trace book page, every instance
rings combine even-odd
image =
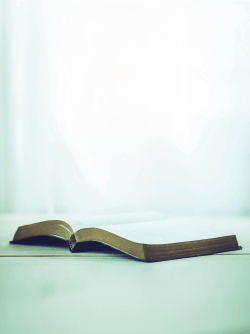
[[[94,215],[84,215],[79,217],[71,218],[62,217],[61,219],[65,220],[72,228],[74,232],[81,229],[91,227],[97,227],[113,225],[121,225],[131,223],[145,222],[155,220],[161,220],[166,218],[165,214],[157,211],[146,211],[142,212],[122,213],[115,214],[101,215],[92,216]]]
[[[102,226],[101,229],[108,231],[124,238],[130,240],[134,242],[148,244],[165,244],[183,242],[187,241],[200,240],[219,237],[231,235],[234,234],[229,231],[210,227],[210,226],[203,223],[199,223],[198,221],[185,219],[183,220],[167,220],[153,221],[140,223],[119,225],[107,226]]]

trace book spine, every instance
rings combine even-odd
[[[73,233],[68,241],[68,244],[70,252],[74,253],[72,252],[74,252],[74,247],[76,243],[75,235]]]

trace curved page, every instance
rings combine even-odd
[[[231,235],[232,234],[230,231],[212,227],[203,223],[193,220],[162,220],[158,221],[155,221],[131,224],[104,226],[100,227],[100,229],[107,231],[124,238],[137,243],[148,244],[166,244],[190,241],[207,239],[214,238]]]

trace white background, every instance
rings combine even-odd
[[[172,215],[249,215],[250,205],[250,3],[245,1],[117,1],[104,0],[100,1],[60,0],[2,1],[0,5],[1,33],[0,37],[1,49],[0,68],[1,94],[0,115],[1,157],[0,194],[1,212],[34,213],[48,213],[59,212],[72,213],[117,212],[156,209]]]

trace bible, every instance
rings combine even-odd
[[[208,225],[201,224],[191,220],[181,220],[161,219],[163,220],[150,221],[135,223],[112,225],[96,227],[78,228],[74,230],[67,222],[59,220],[49,220],[18,227],[13,239],[10,243],[14,244],[23,243],[36,240],[36,238],[58,238],[67,242],[71,252],[80,252],[95,248],[95,245],[106,245],[129,255],[140,260],[148,262],[152,262],[190,257],[242,249],[238,244],[236,236],[228,232],[223,231],[217,228],[213,229]]]

